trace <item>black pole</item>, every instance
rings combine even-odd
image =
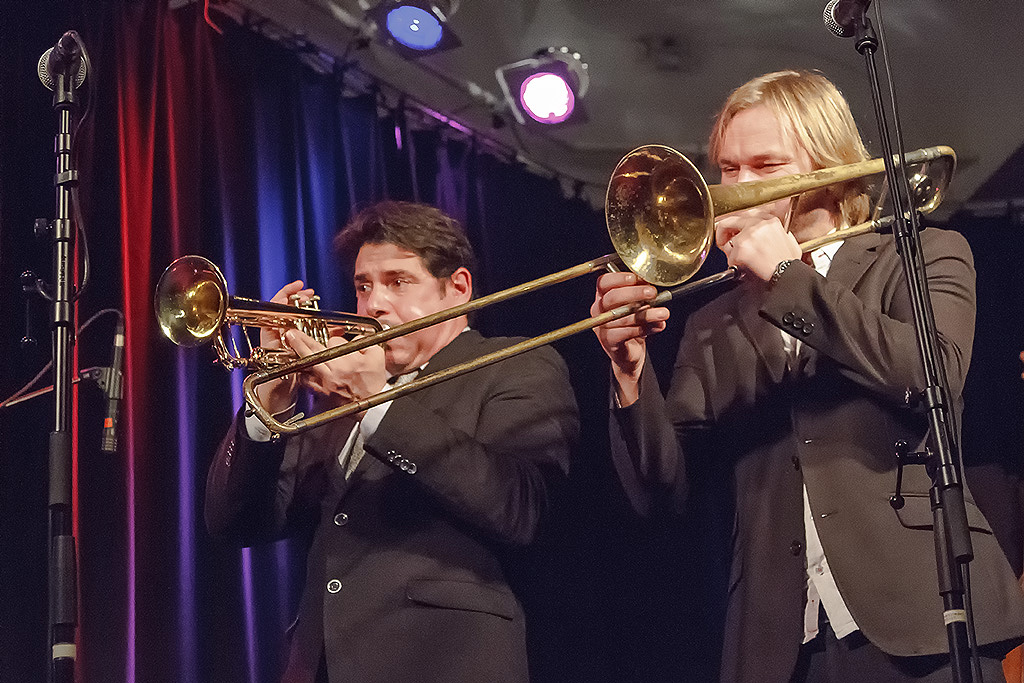
[[[891,137],[874,56],[880,43],[866,14],[868,2],[861,2],[859,15],[851,18],[856,36],[855,48],[865,59],[888,181],[891,188],[895,217],[893,232],[903,267],[912,309],[920,359],[924,369],[925,389],[920,398],[927,413],[930,431],[928,469],[932,483],[930,491],[939,591],[944,603],[943,617],[947,632],[953,681],[957,683],[973,682],[968,632],[970,616],[965,608],[965,588],[961,573],[973,557],[960,474],[958,446],[952,429],[948,385],[938,348],[936,328],[919,236],[920,228],[904,169],[906,165],[899,128],[894,91],[890,90],[896,145]],[[894,154],[898,155],[899,167],[893,162]]]
[[[76,89],[80,82],[81,51],[77,34],[68,31],[61,38],[56,47],[44,54],[39,66],[41,79],[54,91],[53,106],[58,118],[58,129],[55,140],[56,168],[54,183],[56,190],[56,215],[53,226],[53,356],[55,408],[55,425],[49,441],[49,585],[49,633],[50,653],[49,680],[53,683],[75,680],[77,613],[77,568],[72,505],[72,400],[75,292],[74,287],[74,262],[75,232],[71,216],[72,187],[78,182],[77,172],[73,167],[72,113],[76,105]]]

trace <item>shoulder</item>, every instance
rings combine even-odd
[[[926,227],[920,233],[920,239],[923,249],[955,255],[970,255],[971,251],[968,241],[960,232],[951,229],[934,227]],[[896,252],[896,243],[895,236],[890,233],[880,237],[876,237],[881,243],[881,248],[888,251]],[[851,238],[850,242],[864,238]]]
[[[921,232],[922,246],[926,249],[939,249],[946,253],[960,256],[964,256],[973,260],[971,248],[967,240],[961,233],[954,230],[930,227]]]
[[[974,260],[971,248],[967,240],[961,233],[951,229],[932,227],[928,227],[920,232],[920,242],[926,265],[930,267],[947,267],[973,272],[974,266]],[[900,259],[894,236],[890,234],[882,237],[879,256],[883,254],[894,264],[893,268],[897,268]]]
[[[564,367],[565,363],[563,358],[555,349],[548,345],[544,345],[508,359],[502,363],[518,366],[525,366],[540,365]],[[485,337],[481,335],[479,348],[485,353],[492,353],[515,345],[529,339],[525,337]]]
[[[551,376],[552,381],[569,375],[564,361],[558,352],[546,345],[522,353],[492,364],[473,373],[479,378],[478,372],[490,377],[507,376],[535,375],[545,373]],[[453,365],[467,362],[512,346],[527,339],[523,337],[486,337],[476,330],[467,330],[432,359],[433,370],[438,370]]]

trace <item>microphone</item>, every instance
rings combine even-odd
[[[842,38],[855,36],[858,27],[862,22],[871,0],[830,0],[825,7],[823,13],[823,20],[828,29],[837,36]]]
[[[74,73],[74,82],[73,89],[81,86],[87,76],[87,66],[82,57],[82,51],[77,32],[69,31],[63,34],[54,47],[47,50],[40,57],[37,67],[38,76],[45,87],[51,91],[55,89],[57,76],[63,73],[69,80]]]
[[[111,367],[107,369],[105,388],[108,401],[103,426],[101,446],[102,451],[108,453],[116,453],[118,436],[117,431],[120,404],[123,397],[123,374],[125,337],[123,319],[119,318],[115,330],[114,344],[112,352]]]

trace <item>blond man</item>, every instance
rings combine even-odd
[[[928,477],[920,466],[904,472],[905,505],[899,511],[889,505],[896,474],[895,442],[922,444],[928,437],[927,419],[912,404],[925,387],[905,280],[893,238],[872,233],[820,248],[803,261],[799,243],[864,220],[870,207],[863,183],[854,181],[722,217],[716,223],[716,244],[745,275],[740,284],[689,316],[667,396],[663,397],[647,357],[645,338],[666,328],[669,310],[657,307],[596,330],[611,361],[617,404],[611,423],[614,458],[625,487],[640,512],[679,508],[687,493],[687,462],[695,453],[724,465],[723,491],[731,491],[734,517],[721,679],[731,682],[842,681],[950,681],[947,639],[937,587]],[[755,78],[732,93],[716,120],[708,149],[726,184],[783,176],[859,161],[868,157],[846,101],[832,83],[818,73],[782,71]],[[971,353],[975,312],[974,267],[967,241],[954,232],[928,228],[921,236],[942,356],[957,413]],[[968,498],[975,553],[972,569],[975,617],[988,680],[999,680],[999,657],[1024,636],[1024,600],[984,518]],[[593,313],[651,296],[652,289],[630,273],[615,273],[599,278]]]

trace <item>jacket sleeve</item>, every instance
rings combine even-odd
[[[417,400],[396,400],[366,444],[366,451],[384,463],[411,476],[457,518],[507,543],[522,544],[532,541],[540,518],[548,504],[553,484],[567,475],[570,453],[578,437],[578,411],[564,362],[553,349],[545,347],[495,365],[473,434],[454,428],[440,412],[429,409]]]
[[[205,521],[209,533],[218,538],[246,546],[280,539],[315,521],[317,490],[322,481],[316,476],[320,466],[311,456],[303,436],[281,441],[257,442],[250,439],[246,433],[243,416],[240,410],[221,443],[208,473],[205,497]]]
[[[897,402],[904,402],[908,396],[917,396],[926,386],[918,349],[911,305],[901,264],[893,248],[870,267],[889,269],[886,278],[879,278],[879,296],[864,296],[863,300],[847,287],[821,277],[808,265],[797,262],[767,291],[760,314],[781,329],[795,333],[802,341],[838,363],[843,374],[868,389]],[[965,239],[954,231],[928,229],[921,233],[921,242],[937,332],[938,350],[948,378],[949,390],[953,396],[960,396],[970,362],[976,309],[974,264],[970,249]],[[803,322],[798,331],[793,326],[793,317]]]
[[[699,311],[688,320],[677,354],[677,358],[667,396],[663,395],[649,357],[641,373],[639,399],[628,407],[620,408],[613,404],[610,425],[610,445],[613,462],[627,496],[637,513],[644,517],[682,511],[689,494],[689,473],[686,460],[700,455],[710,447],[714,408],[710,395],[711,379],[698,363],[712,352],[701,333],[705,323]],[[741,396],[744,386],[732,392]]]

